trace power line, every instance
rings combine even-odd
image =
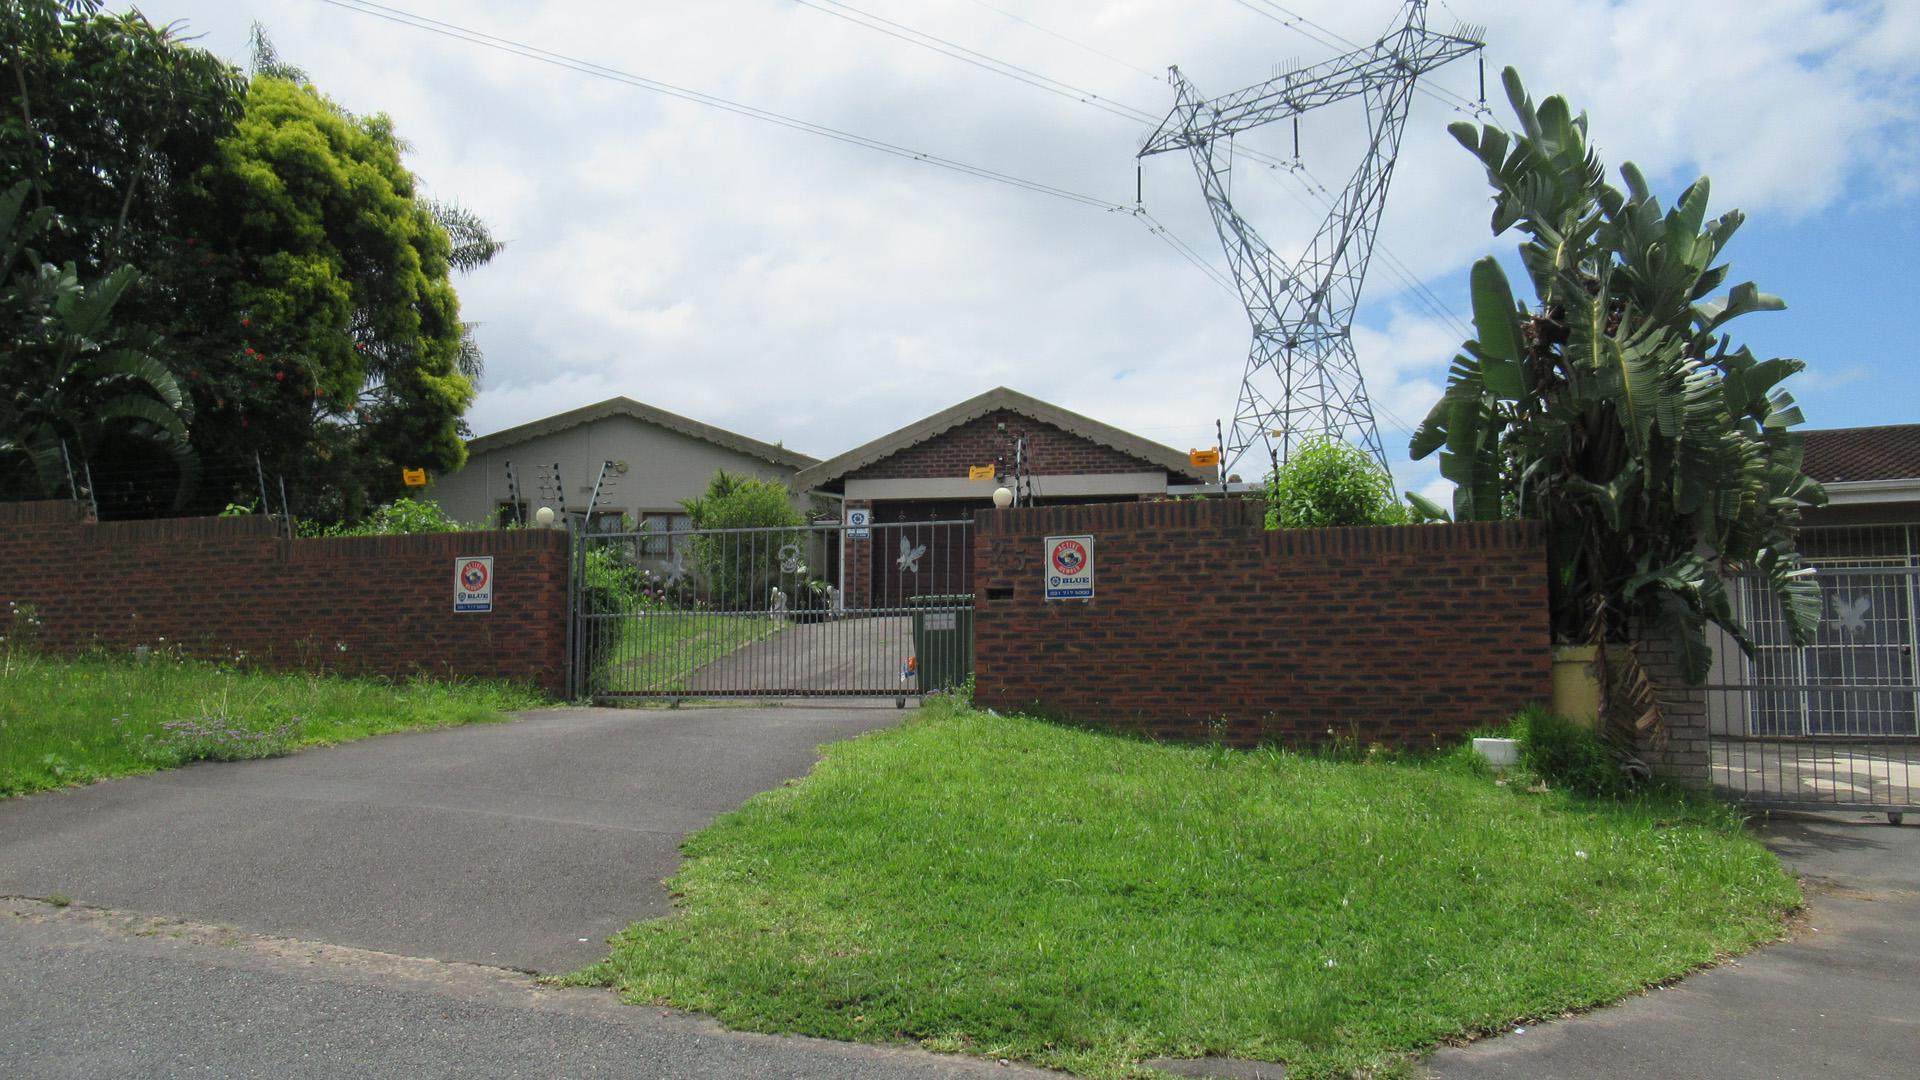
[[[328,5],[581,73],[882,153],[1104,210],[1128,212],[1130,207],[1084,193],[892,143],[602,65],[365,0],[319,0]]]
[[[1252,0],[1233,0],[1240,6],[1260,16],[1296,32],[1322,46],[1339,53],[1356,51],[1366,47],[1344,37],[1271,0],[1258,0],[1263,6],[1259,6]],[[1483,110],[1483,106],[1453,92],[1415,82],[1414,90],[1438,101],[1455,111],[1476,115]],[[1303,24],[1314,29],[1303,29]]]
[[[1162,76],[1069,36],[1041,25],[1018,14],[982,0],[972,0],[976,5],[999,14],[1007,18],[1025,25],[1039,32],[1055,38],[1130,70],[1152,81],[1165,84]]]
[[[1143,110],[1114,101],[1094,91],[1075,86],[871,13],[837,0],[794,0],[800,5],[844,20],[1043,90],[1143,124],[1156,122],[1158,117]]]

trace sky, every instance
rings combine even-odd
[[[1243,306],[1140,217],[982,179],[381,19],[358,0],[141,0],[141,11],[244,65],[250,25],[262,23],[279,52],[349,111],[390,115],[426,192],[474,209],[508,245],[492,263],[455,281],[486,357],[486,377],[467,419],[476,436],[618,395],[825,458],[1001,384],[1180,449],[1213,446],[1215,419],[1232,420],[1251,334]],[[1669,204],[1697,176],[1711,176],[1713,213],[1742,208],[1748,221],[1727,252],[1733,276],[1785,297],[1789,310],[1745,317],[1733,329],[1761,355],[1799,356],[1809,369],[1788,384],[1816,428],[1920,421],[1908,289],[1920,274],[1920,3],[1804,0],[1451,0],[1431,6],[1430,26],[1485,25],[1488,105],[1509,124],[1497,72],[1514,64],[1537,99],[1557,92],[1590,115],[1594,144],[1610,166],[1636,161]],[[1271,78],[1282,65],[1317,63],[1346,47],[1310,37],[1266,0],[737,0],[590,4],[521,0],[393,0],[385,7],[1125,207],[1136,195],[1135,152],[1155,125],[984,70],[987,57],[1158,119],[1171,107],[1170,63],[1209,97]],[[1468,312],[1466,268],[1488,252],[1510,257],[1518,238],[1491,236],[1485,174],[1445,130],[1480,92],[1471,58],[1434,72],[1413,104],[1353,337],[1398,485],[1442,497],[1435,460],[1410,461],[1407,437],[1440,394]],[[1297,252],[1320,221],[1312,184],[1337,191],[1365,148],[1364,113],[1350,102],[1302,118],[1298,177],[1238,160],[1234,203],[1280,254]],[[1173,153],[1148,159],[1137,177],[1145,211],[1214,268],[1226,267],[1189,160]],[[1371,42],[1398,19],[1399,0],[1290,0],[1284,8],[1343,38]],[[862,13],[972,51],[971,64],[859,24]],[[1276,124],[1240,140],[1277,158],[1292,157],[1292,129]]]

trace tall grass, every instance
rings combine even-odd
[[[545,703],[535,691],[499,684],[455,684],[258,672],[155,654],[146,660],[104,655],[74,659],[46,657],[23,649],[0,647],[0,797],[182,765],[192,761],[263,757],[393,731],[502,720],[506,711]]]

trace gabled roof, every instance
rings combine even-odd
[[[1870,427],[1812,430],[1803,432],[1803,471],[1816,480],[1826,483],[1920,479],[1920,423]]]
[[[626,416],[745,455],[797,470],[816,464],[818,459],[703,423],[622,396],[613,398],[470,440],[466,445],[470,454],[497,450],[616,416]]]
[[[998,387],[872,441],[864,445],[796,473],[789,483],[798,492],[823,486],[907,448],[928,441],[973,419],[1004,409],[1053,426],[1181,476],[1205,483],[1214,477],[1191,466],[1187,454],[1002,386]]]

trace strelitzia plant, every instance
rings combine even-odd
[[[1803,642],[1817,625],[1821,600],[1798,559],[1794,532],[1803,508],[1825,503],[1825,491],[1802,472],[1800,437],[1790,429],[1804,418],[1781,383],[1805,366],[1793,358],[1758,359],[1725,331],[1736,317],[1786,306],[1748,282],[1717,296],[1730,272],[1720,255],[1745,218],[1738,210],[1708,218],[1709,181],[1701,177],[1664,210],[1637,167],[1625,165],[1615,188],[1588,142],[1588,121],[1556,95],[1536,106],[1511,67],[1503,79],[1520,130],[1456,122],[1449,131],[1482,162],[1494,193],[1493,232],[1520,231],[1519,254],[1536,295],[1532,304],[1518,302],[1498,261],[1485,257],[1470,271],[1475,334],[1452,363],[1448,387],[1411,440],[1415,460],[1438,452],[1441,474],[1456,484],[1452,516],[1460,521],[1523,517],[1545,523],[1553,633],[1558,644],[1624,643],[1635,618],[1651,620],[1677,645],[1687,680],[1704,682],[1713,659],[1705,627],[1717,624],[1750,654],[1752,645],[1731,604],[1723,575],[1757,570],[1777,596],[1790,633]],[[1442,508],[1414,496],[1421,512],[1442,517]]]

